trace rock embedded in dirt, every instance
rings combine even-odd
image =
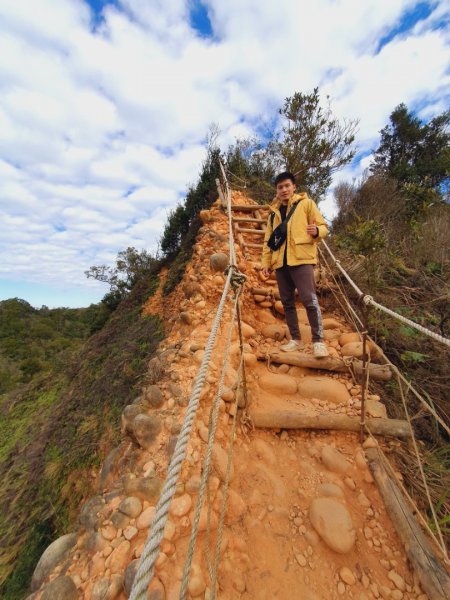
[[[280,341],[287,337],[288,333],[288,329],[286,325],[282,324],[278,324],[270,324],[266,325],[262,328],[261,333],[264,337],[275,340]]]
[[[344,346],[349,343],[357,342],[361,342],[361,337],[359,333],[355,332],[351,332],[347,333],[344,333],[340,336],[339,341],[340,346]]]
[[[140,499],[132,496],[129,496],[122,501],[117,509],[131,518],[136,518],[141,514],[142,510],[142,503]]]
[[[277,394],[286,394],[290,395],[296,393],[298,388],[297,380],[289,375],[279,374],[267,373],[259,378],[259,387],[265,391]]]
[[[347,508],[340,502],[333,498],[316,498],[311,503],[309,511],[309,515],[311,523],[316,531],[329,548],[340,554],[347,554],[353,547],[356,540],[356,534],[350,514]]]
[[[391,570],[388,574],[388,578],[392,581],[397,589],[403,592],[405,591],[406,587],[405,581],[404,580],[395,570]]]
[[[108,569],[110,569],[111,573],[119,573],[123,572],[126,564],[128,564],[128,556],[131,546],[129,540],[122,540],[119,544],[113,551],[110,555],[106,560],[105,564]]]
[[[351,570],[347,567],[342,567],[339,572],[339,575],[343,582],[349,585],[354,585],[356,582],[356,578]]]
[[[161,420],[158,415],[154,415],[138,414],[133,421],[133,433],[137,441],[142,448],[147,449],[152,446],[161,430]]]
[[[317,492],[319,497],[334,497],[343,498],[344,494],[343,490],[337,485],[333,483],[323,483],[318,487]]]
[[[102,496],[94,496],[85,503],[80,511],[79,520],[80,525],[87,530],[91,530],[98,529],[98,527],[101,522],[102,518],[99,514],[101,510],[105,507],[105,502]]]
[[[156,408],[161,407],[164,402],[164,397],[160,389],[157,385],[151,385],[144,388],[143,393],[141,399],[142,404]]]
[[[139,404],[131,404],[124,407],[122,412],[121,419],[121,433],[124,434],[128,433],[132,433],[133,429],[133,422],[137,415],[142,414],[143,407]]]
[[[380,402],[370,399],[366,399],[365,406],[367,414],[373,417],[378,418],[382,418],[387,419],[387,413],[385,405]]]
[[[333,446],[327,445],[322,448],[321,454],[321,458],[323,463],[327,469],[333,472],[344,474],[350,469],[350,465],[340,451]]]
[[[75,544],[77,540],[77,534],[66,534],[56,540],[49,545],[41,556],[32,576],[31,587],[32,591],[37,590],[58,564],[64,560],[71,549]]]
[[[77,600],[79,597],[77,589],[71,577],[67,576],[59,576],[46,585],[43,589],[42,600]]]
[[[158,500],[161,490],[162,484],[160,479],[156,477],[145,477],[143,478],[125,478],[124,483],[124,490],[126,494],[138,496],[140,499],[149,501],[150,503],[155,502]]]
[[[192,497],[186,493],[181,496],[174,498],[170,506],[169,513],[174,516],[178,517],[182,517],[188,514],[192,506]]]
[[[298,381],[298,391],[300,395],[306,398],[316,398],[335,404],[347,403],[350,398],[350,395],[345,385],[337,380],[326,376],[311,376],[307,375]]]
[[[214,443],[212,451],[212,465],[221,481],[225,481],[228,459],[228,454],[222,447]],[[234,467],[231,463],[229,481],[232,482],[234,475]]]
[[[136,560],[131,561],[127,567],[125,571],[124,578],[124,586],[127,597],[130,595],[134,580],[139,564],[139,559],[134,559]]]
[[[210,256],[210,267],[213,272],[224,272],[229,263],[227,255],[223,253],[215,253]]]
[[[323,329],[327,330],[331,330],[338,329],[342,327],[341,323],[335,319],[331,318],[324,318],[323,321]]]
[[[155,513],[156,507],[150,506],[143,511],[139,516],[136,521],[136,527],[139,529],[144,529],[149,527],[153,519]]]

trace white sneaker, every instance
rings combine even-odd
[[[294,340],[292,339],[287,343],[281,346],[280,345],[280,350],[287,352],[302,350],[304,347],[303,341],[299,340]]]
[[[313,345],[313,353],[314,357],[320,358],[321,357],[325,357],[329,356],[329,353],[327,347],[324,342],[314,342]]]

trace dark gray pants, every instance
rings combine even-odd
[[[285,266],[276,270],[275,272],[282,304],[284,308],[286,320],[292,339],[300,340],[300,334],[297,314],[295,304],[295,289],[297,289],[300,299],[306,310],[308,319],[311,329],[313,342],[323,341],[323,333],[321,312],[315,291],[314,272],[314,265],[299,265],[297,266]]]

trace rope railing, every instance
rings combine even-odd
[[[383,312],[407,325],[445,345],[450,347],[450,339],[435,332],[407,318],[375,301],[371,295],[364,294],[342,266],[339,260],[334,255],[329,247],[323,239],[322,241],[323,244],[333,261],[365,305],[369,305]]]
[[[194,383],[186,412],[160,497],[156,506],[155,513],[141,557],[130,595],[130,600],[146,600],[148,586],[154,574],[155,564],[160,552],[160,545],[168,518],[170,505],[175,495],[182,464],[185,460],[187,447],[209,365],[213,348],[216,341],[218,328],[223,315],[224,309],[230,286],[234,288],[237,304],[239,296],[239,289],[247,278],[237,271],[231,212],[231,191],[229,187],[223,166],[220,162],[220,167],[224,177],[224,184],[225,190],[221,190],[227,205],[229,227],[229,266],[227,270],[227,276],[216,314],[205,349],[204,355]],[[186,592],[186,585],[184,585],[184,596],[179,596],[184,599]]]
[[[424,487],[429,507],[438,537],[432,532],[422,515],[409,494],[402,485],[402,488],[415,511],[420,517],[426,529],[442,553],[445,562],[448,562],[448,557],[447,548],[431,497],[429,488],[413,427],[406,400],[406,396],[409,391],[413,392],[421,403],[444,429],[450,435],[450,428],[437,413],[434,408],[430,406],[414,388],[411,382],[406,379],[400,371],[388,358],[383,351],[382,356],[385,361],[397,376],[404,412],[410,429],[414,452],[417,461],[420,474]],[[358,294],[359,299],[362,300],[365,306],[374,306],[382,310],[388,311],[393,316],[404,322],[409,320],[398,314],[375,302],[371,296],[365,295],[363,293],[340,264],[327,245],[324,241],[323,243],[330,256],[347,281]],[[351,307],[344,289],[341,287],[333,276],[334,281],[337,283],[339,291],[342,295],[348,307]],[[393,469],[381,448],[380,448],[383,459],[389,466],[392,473]],[[373,437],[365,422],[363,422],[364,428],[373,439]],[[368,380],[366,377],[363,386],[367,388]],[[419,330],[424,328],[418,324],[414,323]],[[332,273],[327,261],[325,260],[328,270]],[[437,336],[434,332],[426,331],[428,335],[433,334]],[[406,394],[403,388],[404,383],[406,386]]]

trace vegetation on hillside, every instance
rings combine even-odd
[[[102,304],[76,309],[64,308],[50,309],[44,306],[39,309],[34,308],[24,300],[16,298],[0,302],[0,396],[22,384],[29,383],[35,377],[49,372],[53,369],[60,369],[72,352],[77,350],[86,338],[104,325],[110,314],[108,308]]]
[[[106,283],[110,288],[100,305],[86,309],[57,309],[51,312],[51,325],[45,321],[50,329],[61,330],[60,322],[64,322],[65,338],[77,334],[77,345],[70,345],[71,351],[59,356],[58,368],[54,368],[56,357],[47,350],[48,368],[42,370],[22,388],[11,389],[0,398],[0,473],[3,483],[0,493],[0,510],[6,517],[0,524],[0,545],[2,549],[0,564],[0,596],[6,600],[19,600],[26,595],[32,572],[42,552],[51,541],[74,528],[81,500],[92,494],[91,468],[98,466],[106,454],[119,439],[119,421],[123,408],[139,394],[140,385],[148,363],[164,333],[164,325],[158,317],[141,315],[142,306],[159,285],[159,272],[163,266],[169,266],[165,292],[169,293],[182,277],[201,223],[198,214],[215,200],[219,150],[210,146],[197,184],[189,188],[185,202],[170,214],[161,242],[162,256],[156,257],[134,248],[119,252],[115,266],[92,267],[86,275]],[[7,306],[21,313],[15,327],[0,329],[10,336],[11,347],[22,347],[16,337],[27,325],[31,333],[22,348],[25,357],[27,347],[42,346],[38,332],[45,308],[37,311],[22,301],[7,301]],[[102,314],[110,317],[99,327]],[[35,326],[30,327],[32,317],[38,319]]]
[[[450,216],[449,193],[450,171],[450,111],[438,116],[425,124],[401,104],[392,112],[389,123],[381,132],[380,144],[374,153],[374,160],[369,172],[357,184],[342,184],[336,190],[335,195],[339,211],[332,228],[332,241],[341,260],[361,289],[374,296],[376,300],[400,314],[446,337],[450,337],[450,297],[448,292],[450,279]],[[448,423],[450,388],[448,374],[450,352],[445,346],[382,313],[370,310],[369,330],[391,360]],[[424,464],[431,483],[431,492],[444,533],[450,541],[450,457],[448,436],[420,405],[413,395],[409,393],[408,404],[416,435],[422,442]],[[409,448],[402,444],[396,454],[398,465],[412,494],[431,519],[417,464]],[[382,395],[391,416],[404,418],[398,383],[394,379]]]

